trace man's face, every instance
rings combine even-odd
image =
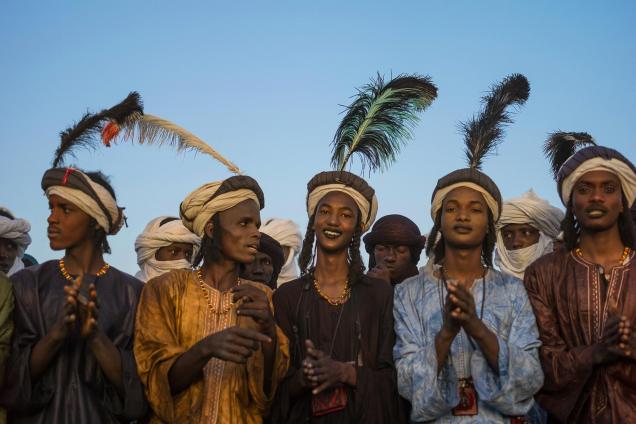
[[[572,196],[572,208],[577,221],[582,229],[593,232],[605,231],[616,225],[620,214],[623,210],[621,185],[618,177],[612,173],[605,171],[592,171],[583,175],[574,185]]]
[[[272,279],[274,268],[271,257],[265,253],[258,251],[253,262],[245,265],[241,277],[246,279],[263,283],[271,287]],[[274,288],[276,288],[275,282],[273,282]]]
[[[526,248],[538,243],[540,235],[539,231],[530,225],[528,224],[508,224],[501,229],[501,233],[505,247],[509,251]]]
[[[231,208],[219,213],[219,222],[221,229],[221,250],[224,257],[235,262],[246,264],[253,262],[257,254],[260,238],[260,211],[256,202],[250,199],[248,199]],[[210,221],[206,227],[206,234],[211,238],[213,234],[212,225]]]
[[[70,202],[56,195],[49,196],[49,205],[50,213],[47,220],[48,224],[47,234],[49,239],[51,249],[56,250],[62,250],[74,247],[86,241],[93,230],[90,227],[91,217]]]
[[[0,238],[0,272],[7,274],[11,268],[14,263],[18,253],[18,246],[13,240],[5,238]]]
[[[448,193],[443,202],[442,208],[441,227],[441,231],[447,244],[452,247],[459,249],[466,249],[475,248],[481,246],[488,230],[488,207],[481,193],[470,188],[464,187],[458,187]]]
[[[410,246],[401,245],[376,244],[373,252],[376,265],[377,264],[382,264],[389,270],[391,281],[402,281],[413,267]]]
[[[171,245],[162,247],[157,250],[155,254],[155,259],[159,261],[168,261],[179,260],[184,259],[190,262],[192,261],[193,249],[193,245],[188,243],[176,242],[178,243],[172,243]]]
[[[314,223],[313,227],[315,232],[318,245],[323,251],[330,252],[339,252],[348,248],[355,232],[358,219],[358,209],[354,200],[348,195],[341,192],[333,191],[324,196],[320,201],[316,209]]]

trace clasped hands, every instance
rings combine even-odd
[[[307,357],[302,361],[301,378],[304,386],[312,388],[312,393],[315,395],[338,384],[343,383],[352,386],[356,386],[356,373],[354,365],[334,360],[329,355],[315,347],[311,340],[306,340],[305,342]]]
[[[79,323],[79,334],[81,338],[88,339],[92,339],[97,333],[99,329],[97,323],[99,310],[95,286],[92,282],[87,289],[88,299],[80,293],[80,289],[84,276],[80,275],[71,285],[67,285],[63,288],[66,295],[65,302],[60,315],[52,330],[54,339],[61,341],[65,339],[72,334]]]
[[[609,307],[607,320],[603,332],[604,336],[602,342],[597,345],[598,347],[594,357],[595,363],[602,363],[621,358],[626,358],[636,360],[636,333],[634,330],[634,324],[624,315],[622,315],[618,312],[616,303],[610,303]]]
[[[444,322],[442,328],[442,336],[453,339],[462,327],[467,333],[467,334],[475,338],[481,338],[487,329],[477,314],[474,296],[463,282],[449,281],[446,287],[448,292],[444,306]]]

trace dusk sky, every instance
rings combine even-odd
[[[498,184],[505,198],[514,197],[531,188],[554,204],[561,205],[541,147],[548,134],[556,130],[590,132],[600,144],[615,148],[635,162],[636,78],[636,2],[544,1],[522,2],[503,1],[391,2],[357,1],[189,2],[34,2],[9,0],[0,4],[0,124],[1,128],[0,204],[31,222],[33,243],[27,251],[41,262],[64,255],[50,250],[46,236],[47,202],[40,187],[41,176],[50,165],[61,131],[76,122],[87,110],[95,112],[119,102],[132,90],[140,92],[147,112],[175,122],[201,137],[261,184],[267,203],[260,217],[294,218],[304,231],[307,221],[305,209],[306,183],[316,173],[330,168],[331,141],[351,96],[379,72],[386,77],[406,73],[428,74],[439,89],[438,99],[424,112],[411,140],[388,171],[367,178],[379,196],[379,214],[400,213],[412,218],[426,234],[430,229],[430,196],[438,178],[465,164],[460,123],[479,111],[480,99],[491,85],[512,73],[523,73],[531,83],[531,96],[506,130],[505,139],[483,168]],[[199,185],[231,176],[229,171],[209,157],[170,148],[119,143],[109,149],[79,152],[70,163],[88,170],[99,169],[111,177],[120,205],[125,206],[129,226],[109,239],[113,252],[106,261],[133,275],[137,268],[133,241],[149,220],[160,215],[177,215],[180,201]],[[354,162],[350,171],[362,172],[358,162]]]

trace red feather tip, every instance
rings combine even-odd
[[[110,121],[109,123],[104,126],[101,132],[102,139],[103,143],[107,148],[111,146],[110,142],[119,134],[120,128],[118,124],[114,121]]]

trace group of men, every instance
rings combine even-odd
[[[134,277],[108,264],[104,255],[110,253],[108,238],[117,234],[127,220],[106,175],[55,165],[73,142],[106,118],[101,134],[107,144],[125,125],[136,125],[148,138],[176,127],[152,115],[144,115],[133,94],[122,103],[95,116],[87,114],[75,127],[64,132],[53,167],[45,172],[41,184],[49,203],[48,238],[51,249],[64,252],[62,258],[34,265],[24,252],[31,242],[29,223],[0,208],[0,390],[1,422],[22,423],[315,423],[636,423],[636,233],[635,228],[636,166],[617,150],[595,144],[551,157],[563,212],[531,192],[504,202],[497,184],[480,169],[482,159],[502,134],[497,122],[510,122],[504,108],[525,102],[530,90],[526,79],[516,73],[494,88],[482,115],[466,125],[469,166],[440,177],[432,194],[430,213],[434,226],[425,237],[413,221],[399,214],[376,219],[379,198],[366,180],[344,169],[353,147],[335,170],[317,173],[307,184],[307,226],[303,239],[295,223],[283,219],[260,220],[266,197],[255,179],[241,174],[197,187],[180,202],[178,216],[161,216],[151,220],[135,242],[139,271]],[[427,78],[405,76],[371,86],[350,109],[339,136],[377,142],[382,131],[403,136],[402,117],[428,106],[437,93]],[[367,270],[361,255],[362,245],[370,256]],[[397,105],[395,116],[377,110]],[[177,129],[178,137],[193,138],[190,133]],[[358,119],[368,107],[370,119]]]

